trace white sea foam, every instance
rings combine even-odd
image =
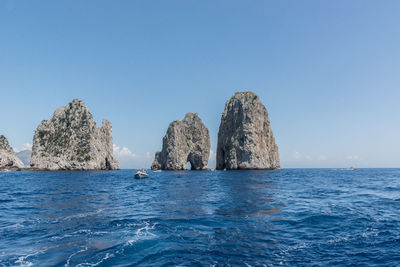
[[[152,229],[153,231],[158,223],[153,223],[150,227],[150,223],[146,221],[145,221],[143,226],[139,228],[135,231],[135,235],[133,239],[128,240],[126,244],[131,245],[136,242],[140,240],[150,239],[151,238],[157,236],[157,235],[151,232]],[[141,225],[143,225],[142,223]]]
[[[304,249],[302,248],[307,248],[309,245],[303,242],[304,243],[295,244],[297,245],[288,246],[284,249],[281,251],[285,254],[290,251],[295,250]]]
[[[333,243],[347,242],[349,240],[349,236],[342,236],[344,237],[340,237],[328,240],[328,243],[335,244]]]
[[[106,253],[106,255],[99,261],[95,263],[81,263],[75,266],[78,266],[76,267],[92,266],[97,266],[99,265],[104,261],[112,257],[114,257],[114,254],[112,253]]]
[[[85,247],[85,248],[78,251],[74,253],[69,256],[65,265],[63,266],[68,267],[72,258],[73,257],[78,254],[84,252],[88,250],[88,247]]]
[[[19,266],[31,266],[34,264],[31,262],[26,260],[29,258],[43,253],[48,249],[45,250],[41,250],[28,254],[18,257],[18,260],[15,261],[16,264],[19,264]]]
[[[104,209],[100,209],[98,210],[89,212],[85,212],[71,215],[64,217],[60,220],[65,221],[71,221],[69,220],[74,219],[85,218],[86,217],[95,215],[102,212],[103,210]]]
[[[379,234],[377,229],[371,228],[367,228],[365,232],[362,233],[362,237],[365,238],[371,237],[371,236],[375,237],[379,235],[377,234]]]
[[[19,223],[16,223],[11,225],[3,227],[2,226],[2,230],[11,229],[25,228],[23,227],[25,226]]]

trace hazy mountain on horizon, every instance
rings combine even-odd
[[[30,150],[22,150],[24,151],[16,152],[15,154],[22,162],[25,166],[28,166],[31,158],[32,151]]]

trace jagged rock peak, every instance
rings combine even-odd
[[[53,170],[106,170],[119,169],[119,164],[113,155],[112,126],[108,120],[103,119],[102,127],[98,128],[89,109],[85,106],[84,102],[78,99],[75,99],[63,107],[57,109],[51,119],[42,121],[35,131],[32,150],[32,155],[30,163],[31,167],[35,168]]]
[[[278,149],[271,128],[266,108],[262,103],[257,94],[249,91],[235,93],[226,103],[225,109],[221,117],[221,122],[218,135],[217,156],[217,169],[276,169],[280,167],[280,163]]]
[[[0,169],[14,169],[23,168],[24,166],[22,162],[15,155],[13,150],[9,144],[8,141],[4,135],[0,135]]]
[[[9,144],[7,139],[4,135],[0,135],[0,150],[5,151],[11,153],[13,153],[13,150]]]
[[[156,153],[154,161],[151,167],[154,170],[162,169],[163,170],[185,170],[187,162],[190,162],[192,170],[202,170],[207,169],[209,155],[210,153],[210,139],[208,130],[199,117],[197,113],[187,113],[182,121],[178,120],[170,123],[166,134],[163,139],[163,144],[162,151]]]

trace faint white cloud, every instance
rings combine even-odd
[[[123,147],[119,154],[120,157],[124,156],[131,157],[136,157],[136,154],[132,153],[127,147]]]
[[[151,158],[151,153],[150,152],[146,152],[146,158]]]
[[[113,144],[113,152],[115,156],[119,154],[117,153],[119,153],[120,149],[116,144]]]
[[[326,156],[324,155],[319,155],[317,159],[320,161],[324,161],[327,160]]]
[[[298,160],[304,160],[304,159],[308,161],[312,160],[312,157],[308,155],[304,155],[301,153],[297,151],[294,151],[292,155],[293,159]]]
[[[32,150],[32,144],[27,143],[23,145],[22,146],[22,150]]]
[[[210,150],[209,160],[215,160],[216,156],[216,152],[212,150]]]
[[[359,161],[360,159],[358,155],[350,155],[346,157],[347,160],[352,161]]]
[[[216,166],[216,152],[214,150],[210,150],[209,160],[208,163],[208,167],[211,168],[215,168]]]
[[[15,153],[26,150],[32,150],[32,144],[28,143],[26,143],[20,146],[20,148],[17,148],[13,147],[13,149]]]
[[[293,151],[293,158],[297,160],[298,159],[302,158],[302,156],[300,152],[295,151],[294,153]]]
[[[132,158],[136,157],[136,154],[134,153],[126,147],[122,147],[122,149],[118,146],[115,144],[113,144],[113,152],[114,156],[118,158],[118,159],[125,158]]]

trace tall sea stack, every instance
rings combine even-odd
[[[112,126],[108,120],[103,119],[102,127],[98,128],[89,110],[81,100],[75,99],[67,105],[56,110],[51,119],[42,121],[35,132],[33,141],[32,156],[30,163],[31,167],[40,169],[55,170],[110,170],[119,169],[119,164],[113,155]]]
[[[276,169],[280,167],[280,163],[278,149],[273,136],[267,111],[258,96],[252,92],[247,91],[245,92],[237,92],[226,102],[225,109],[222,115],[218,134],[217,157],[217,169]]]
[[[1,135],[0,136],[0,170],[3,169],[16,169],[23,168],[24,166],[22,162],[18,159],[13,150],[9,144],[8,141],[5,136]]]
[[[166,134],[163,139],[163,144],[162,151],[156,153],[154,161],[151,167],[154,170],[185,170],[187,162],[190,162],[192,170],[203,170],[207,168],[210,151],[210,142],[209,131],[202,122],[197,113],[187,113],[183,121],[173,121],[169,126]]]

